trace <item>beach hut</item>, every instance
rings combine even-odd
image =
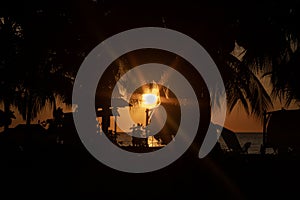
[[[118,108],[127,107],[131,107],[132,105],[122,98],[114,98],[110,99],[110,101],[106,99],[104,102],[110,102],[105,104],[105,103],[102,104],[96,103],[97,111],[96,113],[97,117],[101,117],[102,119],[102,128],[103,132],[108,133],[108,129],[110,125],[110,117],[113,116],[114,116],[114,132],[116,133],[117,128],[116,127],[117,121],[117,117],[120,116],[118,110]],[[115,106],[116,107],[111,107],[111,103]]]
[[[291,152],[299,152],[300,146],[300,109],[294,110],[287,110],[284,109],[276,111],[270,112],[266,112],[265,114],[263,128],[263,143],[260,152],[264,154],[267,148],[273,148],[274,153]]]
[[[44,145],[46,142],[46,130],[39,124],[32,124],[28,125],[24,124],[19,124],[14,128],[10,128],[4,133],[3,134],[2,138],[5,142],[5,148],[8,148],[13,151],[18,149],[18,150],[30,147],[35,147]]]

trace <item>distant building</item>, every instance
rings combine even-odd
[[[2,146],[4,146],[8,147],[12,149],[22,149],[34,146],[38,146],[45,145],[47,142],[47,134],[45,129],[39,124],[34,124],[28,125],[24,124],[20,124],[13,128],[9,128],[6,132],[1,135],[1,142],[3,143]]]

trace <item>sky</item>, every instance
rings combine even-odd
[[[229,129],[235,132],[262,132],[262,128],[263,126],[262,121],[252,116],[247,115],[242,105],[238,103],[230,113],[227,113],[224,126]],[[280,110],[281,108],[288,109],[300,109],[300,104],[292,102],[290,106],[285,106],[285,103],[273,98],[273,108],[268,111]],[[38,117],[31,123],[38,123],[38,120],[43,121],[52,118],[52,109],[48,106],[43,109],[41,113],[38,114]],[[25,123],[20,115],[16,109],[12,108],[15,113],[16,117],[12,122],[11,128],[15,126],[20,123]],[[272,88],[269,83],[269,78],[265,77],[260,79],[262,84],[263,84],[269,94],[271,94]],[[64,105],[58,98],[57,107],[62,107],[64,112],[72,112],[72,107]],[[218,116],[212,119],[213,122],[218,124]],[[144,111],[141,111],[142,114],[136,115],[135,118],[142,116],[144,119]],[[4,110],[3,109],[3,104],[0,104],[0,109]],[[114,127],[113,123],[111,123],[111,127]],[[0,131],[4,130],[1,126]],[[143,118],[141,121],[145,121]],[[260,76],[262,75],[257,75]]]
[[[236,132],[262,132],[263,125],[261,120],[258,119],[253,116],[251,116],[247,115],[244,109],[241,105],[242,104],[237,104],[234,108],[231,113],[228,113],[225,122],[225,127],[227,127],[232,130]],[[271,97],[272,99],[273,107],[268,110],[268,112],[283,109],[289,110],[290,109],[298,109],[300,108],[300,104],[294,101],[288,106],[287,105],[286,106],[284,101],[281,101],[277,98],[272,97],[271,93],[272,89],[272,87],[270,83],[269,77],[263,77],[265,78],[260,78],[260,80],[266,90]],[[261,74],[256,76],[261,77]]]
[[[233,130],[235,132],[262,132],[262,126],[263,128],[261,121],[253,116],[248,116],[244,110],[244,108],[239,104],[237,104],[233,110],[229,113],[227,113],[224,126],[229,129]],[[47,106],[38,116],[32,123],[37,123],[39,119],[41,121],[51,118],[52,118],[51,109]],[[299,108],[298,104],[294,103],[288,107],[284,107],[284,103],[280,103],[277,99],[274,104],[274,108],[271,110],[277,110],[282,108],[289,109],[295,109]],[[25,123],[22,119],[20,115],[17,110],[13,109],[16,115],[16,118],[17,119],[13,120],[11,127],[15,127],[17,124],[21,123]],[[69,112],[73,109],[61,103],[58,103],[57,107],[58,106],[62,107],[64,112]],[[0,105],[0,109],[4,110],[3,109],[3,105]],[[0,127],[0,131],[4,130]],[[111,123],[111,126],[113,126],[113,123]]]
[[[262,132],[262,128],[263,126],[262,121],[252,116],[247,115],[242,105],[238,103],[230,113],[227,113],[224,126],[229,129],[235,132]],[[284,102],[281,102],[277,99],[272,98],[273,104],[273,108],[267,111],[281,110],[282,108],[287,109],[300,109],[300,104],[293,102],[287,107]],[[31,123],[38,123],[38,120],[43,121],[52,118],[52,109],[48,106],[42,110],[42,112],[38,114],[38,117]],[[272,88],[270,82],[269,77],[265,76],[264,78],[260,78],[261,82],[265,88],[268,93],[271,94]],[[16,119],[12,121],[11,127],[15,127],[18,123],[25,123],[20,115],[16,109],[12,108],[16,115]],[[62,107],[64,112],[68,112],[72,111],[72,107],[64,105],[58,98],[57,103],[57,107]],[[135,116],[135,118],[142,116],[144,119],[144,111],[141,111],[140,115]],[[218,116],[212,119],[213,122],[218,124]],[[4,110],[3,109],[3,104],[0,104],[0,109]],[[256,76],[261,77],[261,73]],[[1,126],[0,131],[4,130]],[[141,121],[145,121],[143,118]],[[113,127],[113,123],[110,125]]]

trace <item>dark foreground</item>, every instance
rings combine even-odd
[[[50,149],[43,147],[35,148],[25,151],[1,152],[1,190],[0,195],[12,197],[16,195],[24,197],[37,197],[41,199],[49,197],[80,197],[85,198],[94,196],[98,199],[111,198],[122,198],[139,199],[143,198],[160,199],[167,199],[183,197],[187,199],[210,199],[214,198],[229,199],[250,199],[280,197],[287,199],[298,194],[300,183],[300,159],[296,157],[285,156],[281,157],[270,155],[240,155],[236,156],[222,155],[213,155],[201,160],[191,155],[186,154],[172,164],[165,168],[154,172],[142,174],[133,174],[116,171],[102,164],[95,159],[82,147],[59,145]]]

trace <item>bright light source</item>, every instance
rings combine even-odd
[[[159,105],[160,101],[159,103],[159,96],[156,95],[151,93],[147,93],[149,94],[143,94],[142,97],[142,101],[143,107],[149,108],[150,109],[155,107]]]
[[[143,99],[144,103],[148,105],[155,104],[156,104],[157,100],[157,96],[153,94],[143,94]]]

